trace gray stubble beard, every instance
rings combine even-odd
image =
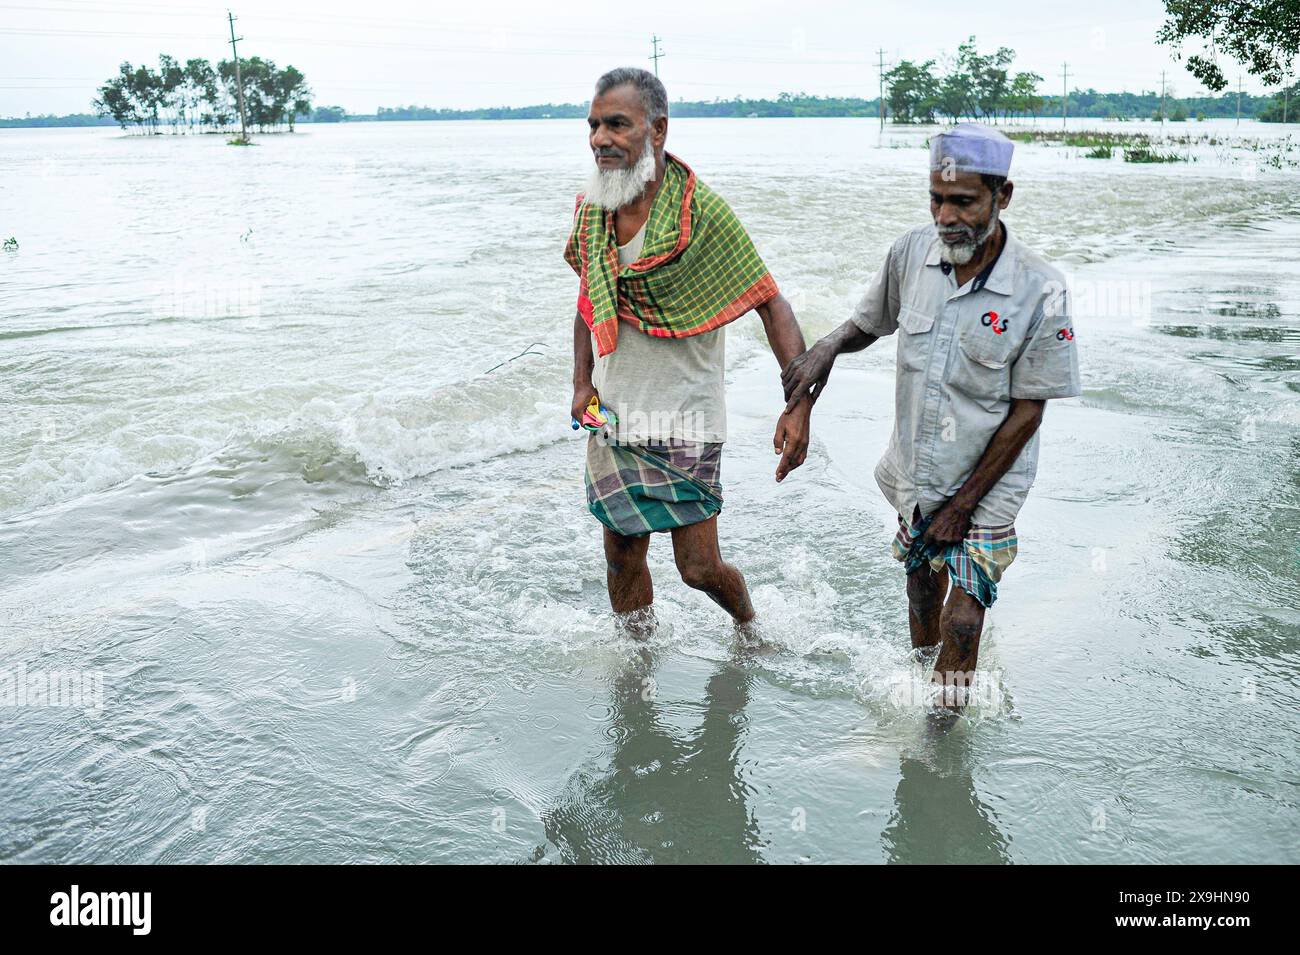
[[[961,266],[969,263],[984,246],[997,229],[1000,218],[1000,211],[995,203],[988,224],[982,233],[971,240],[951,245],[941,240],[940,254],[941,260],[953,265]]]

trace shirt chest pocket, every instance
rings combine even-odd
[[[905,305],[901,308],[898,318],[899,329],[898,340],[898,358],[900,367],[907,371],[921,371],[926,366],[933,338],[932,331],[934,320],[933,315],[921,309]]]
[[[1002,318],[994,312],[988,312],[967,326],[961,333],[953,350],[946,379],[950,386],[990,411],[998,411],[1005,402],[1009,401],[1010,365],[1018,339],[1009,328],[1010,321]]]

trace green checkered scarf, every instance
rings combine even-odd
[[[633,321],[642,332],[659,337],[677,338],[701,334],[722,326],[777,296],[778,288],[741,224],[725,201],[699,181],[687,165],[668,153],[665,172],[650,209],[640,258],[624,267],[619,265],[613,212],[577,199],[573,226],[565,249],[565,259],[580,277],[578,310],[595,337],[598,353],[603,357],[616,349],[620,321]]]

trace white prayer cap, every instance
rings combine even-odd
[[[947,129],[931,138],[930,170],[935,172],[950,169],[955,172],[968,172],[1008,177],[1014,143],[1000,132],[983,124],[963,123]]]

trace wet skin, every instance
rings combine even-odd
[[[596,165],[603,170],[630,169],[643,154],[648,140],[655,155],[655,176],[639,199],[615,211],[616,240],[621,246],[631,240],[646,221],[664,173],[667,116],[649,123],[639,94],[631,84],[611,88],[593,99],[588,117],[589,143]],[[739,628],[747,632],[756,616],[743,575],[720,556],[716,517],[671,531],[676,566],[684,584],[701,591],[730,614]],[[624,537],[604,528],[608,594],[613,608],[625,630],[639,637],[654,628],[653,587],[646,559],[650,537]],[[791,402],[780,415],[773,438],[774,450],[780,457],[775,473],[778,483],[805,462],[810,434],[811,401]],[[805,351],[804,338],[789,303],[780,295],[756,308],[780,369]],[[591,379],[594,362],[590,331],[579,313],[574,322],[574,376],[571,415],[579,419],[595,392]]]
[[[985,610],[974,597],[958,587],[950,587],[947,569],[935,574],[927,564],[908,575],[909,628],[914,649],[940,647],[933,676],[936,682],[968,682],[976,666]],[[923,536],[925,543],[946,547],[960,544],[969,532],[975,507],[1012,465],[1041,423],[1045,401],[1013,398],[1006,419],[993,436],[971,474],[959,491],[938,510]],[[949,244],[971,240],[987,230],[995,211],[1007,208],[1014,186],[1009,180],[995,194],[977,173],[931,173],[929,185],[931,212],[941,239]],[[793,360],[781,373],[788,407],[798,402],[815,402],[825,388],[837,355],[863,350],[877,340],[849,320]],[[958,287],[965,284],[998,256],[1004,242],[1001,229],[995,229],[967,264],[954,267]]]

